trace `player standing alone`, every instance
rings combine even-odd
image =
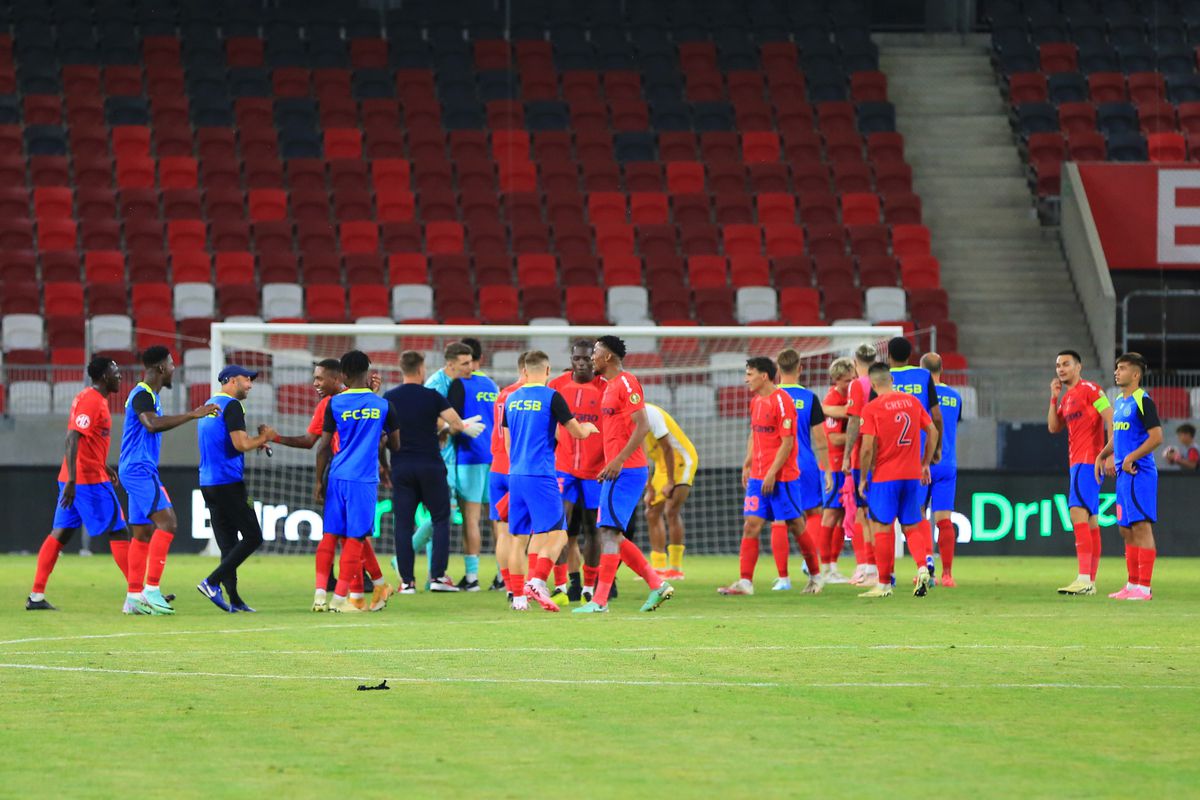
[[[941,382],[942,358],[936,353],[928,353],[921,358],[921,367],[929,372],[935,382],[938,404],[942,411],[941,458],[931,466],[931,482],[929,488],[927,504],[931,509],[937,530],[937,548],[942,560],[941,585],[952,589],[957,585],[952,575],[956,532],[951,517],[954,510],[956,491],[957,469],[956,449],[957,427],[962,417],[962,399],[958,391]]]
[[[129,520],[133,537],[128,554],[128,591],[124,611],[133,614],[174,614],[173,609],[162,594],[159,585],[170,545],[176,529],[176,517],[168,494],[158,474],[162,433],[220,411],[219,405],[207,404],[184,414],[163,416],[160,394],[164,388],[171,388],[175,365],[170,351],[165,346],[153,346],[142,352],[143,378],[127,396],[118,472],[120,481],[128,496]]]
[[[34,583],[25,605],[26,610],[57,610],[44,596],[47,581],[63,548],[83,525],[91,538],[107,533],[113,557],[123,576],[127,575],[129,543],[126,522],[113,486],[116,474],[107,464],[111,426],[108,398],[120,388],[120,373],[117,364],[109,358],[96,356],[88,364],[87,373],[93,384],[75,396],[69,411],[65,455],[58,477],[59,495],[51,530],[39,550]]]
[[[1076,545],[1078,568],[1077,578],[1070,584],[1057,590],[1060,594],[1077,595],[1095,595],[1095,581],[1101,553],[1101,539],[1098,516],[1101,481],[1095,474],[1093,466],[1099,453],[1105,448],[1112,430],[1113,412],[1109,400],[1097,384],[1082,379],[1082,358],[1076,351],[1064,350],[1058,354],[1055,364],[1056,376],[1051,385],[1051,395],[1047,419],[1048,430],[1052,435],[1067,428],[1069,451],[1069,483],[1068,504]]]
[[[1102,469],[1113,470],[1113,463],[1107,459],[1115,455],[1118,530],[1126,542],[1127,584],[1122,590],[1109,595],[1109,598],[1140,601],[1152,599],[1151,582],[1156,556],[1152,526],[1157,516],[1158,475],[1153,453],[1163,440],[1162,429],[1154,401],[1140,386],[1148,368],[1144,359],[1139,353],[1125,353],[1117,359],[1113,378],[1121,392],[1116,401],[1113,417],[1113,435],[1097,458],[1094,467],[1094,475],[1099,479]]]
[[[683,580],[682,562],[684,547],[684,531],[682,509],[689,497],[699,466],[698,454],[694,445],[671,415],[659,406],[647,403],[646,408],[650,430],[645,441],[646,454],[655,468],[646,491],[645,512],[651,547],[651,566],[669,580]]]

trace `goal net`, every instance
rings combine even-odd
[[[386,390],[400,382],[399,354],[408,349],[423,351],[429,375],[443,366],[443,347],[467,335],[481,340],[484,349],[482,369],[502,388],[516,379],[518,354],[534,348],[550,354],[553,375],[568,369],[571,342],[613,332],[627,343],[626,369],[641,379],[647,401],[665,409],[679,424],[698,450],[700,465],[684,514],[688,553],[736,553],[740,536],[743,492],[739,477],[748,433],[749,394],[742,381],[748,356],[773,356],[790,346],[802,355],[802,382],[822,397],[829,386],[828,369],[834,358],[849,355],[864,342],[883,350],[887,339],[902,332],[899,327],[879,326],[788,327],[619,327],[611,329],[559,325],[505,326],[466,326],[225,322],[212,325],[210,382],[223,366],[236,363],[261,372],[246,402],[248,427],[267,422],[283,435],[304,434],[318,401],[312,378],[315,362],[355,349],[366,351]],[[321,511],[311,498],[315,452],[275,445],[269,458],[262,452],[246,455],[246,481],[262,521],[268,553],[309,553],[322,536]],[[376,545],[383,553],[393,553],[391,500],[382,490],[377,505]],[[636,515],[634,538],[644,548],[647,544],[643,508]],[[461,553],[461,528],[454,525],[451,552]],[[484,554],[491,552],[491,535],[487,521],[483,523]]]

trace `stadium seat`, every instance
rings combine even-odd
[[[571,286],[566,289],[565,309],[567,318],[573,325],[600,325],[607,324],[606,311],[606,301],[603,289],[597,286]]]
[[[1161,133],[1151,133],[1146,136],[1149,160],[1155,162],[1183,162],[1187,160],[1187,145],[1183,136],[1174,132],[1165,132]]]
[[[772,287],[760,286],[749,286],[736,289],[736,316],[739,324],[751,324],[759,322],[771,322],[777,320],[779,316],[776,291]]]
[[[2,331],[3,349],[5,353],[15,350],[41,350],[44,345],[44,319],[38,314],[12,313],[6,311],[0,323],[0,331]]]
[[[615,324],[623,324],[636,325],[644,324],[649,315],[649,300],[647,290],[640,286],[612,286],[607,291],[607,316]]]
[[[865,316],[873,325],[888,320],[901,320],[907,318],[906,295],[903,289],[891,287],[872,287],[865,290]]]

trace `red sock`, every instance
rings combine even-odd
[[[554,562],[550,559],[545,557],[539,556],[535,564],[535,570],[529,575],[530,579],[538,579],[544,581],[548,578],[554,567]]]
[[[1098,573],[1098,566],[1100,561],[1102,549],[1102,541],[1100,528],[1090,528],[1092,544],[1092,561],[1090,575],[1093,582],[1096,580]]]
[[[48,534],[41,546],[38,554],[36,571],[32,589],[33,593],[43,593],[48,580],[64,544]]]
[[[620,554],[602,554],[600,558],[600,565],[598,571],[598,580],[593,598],[593,602],[601,606],[606,606],[613,581],[621,562]]]
[[[801,535],[797,537],[797,544],[804,559],[810,575],[818,575],[821,567],[820,556],[820,547],[818,543],[818,538],[821,528],[820,524],[821,518],[819,514],[813,514],[806,519],[806,526]]]
[[[874,558],[870,551],[870,545],[865,539],[862,525],[854,524],[852,528],[851,541],[857,565],[874,564]]]
[[[554,582],[556,586],[560,586],[565,585],[568,581],[568,564],[565,563],[561,564],[555,564],[553,569],[554,575]]]
[[[110,543],[110,548],[114,561],[120,570],[122,575],[126,576],[128,572],[128,561],[129,541],[123,540],[112,540]]]
[[[790,541],[786,524],[781,522],[775,522],[771,524],[770,533],[771,550],[776,566],[779,577],[784,578],[789,577],[789,569],[788,564],[790,548]],[[745,544],[748,540],[743,538],[742,553],[742,577],[746,579],[745,552],[746,554]],[[754,565],[752,561],[750,566],[751,578],[753,571]],[[757,551],[754,556],[757,560]]]
[[[1153,570],[1156,558],[1156,549],[1152,548],[1137,548],[1139,553],[1139,568],[1138,570],[1140,579],[1138,584],[1150,590]]]
[[[911,532],[905,534],[911,554],[918,569],[927,565],[927,556],[932,554],[933,541],[931,525],[928,520],[921,519]]]
[[[536,570],[538,557],[536,553],[528,553],[527,574],[531,578]]]
[[[508,578],[508,590],[515,596],[523,596],[526,577],[524,574],[510,572]]]
[[[874,550],[878,572],[878,583],[882,585],[890,585],[892,579],[895,563],[895,545],[896,535],[892,529],[875,533],[875,545]]]
[[[338,536],[332,534],[324,534],[316,550],[315,589],[323,590],[327,588],[336,553]]]
[[[354,594],[360,594],[364,593],[364,584],[362,570],[357,573],[349,577],[349,591]]]
[[[630,569],[643,578],[651,590],[656,590],[661,587],[663,582],[661,577],[649,564],[644,554],[632,540],[623,537],[619,547],[619,552],[621,559]]]
[[[1078,573],[1082,575],[1091,575],[1093,561],[1091,529],[1086,521],[1073,524],[1073,529],[1077,553]]]
[[[864,551],[866,560],[864,563],[873,565],[876,564],[876,548],[873,541],[866,541],[864,535]]]
[[[370,538],[363,538],[363,556],[364,568],[366,572],[370,577],[372,581],[378,583],[383,581],[383,573],[379,563]]]
[[[598,578],[599,568],[584,564],[582,568],[583,576],[583,585],[588,586],[595,587]]]
[[[1127,579],[1130,584],[1139,585],[1138,581],[1139,575],[1139,549],[1126,543],[1125,550],[1125,556],[1127,567]]]
[[[134,539],[130,543],[128,553],[128,566],[127,577],[129,593],[139,593],[143,591],[147,565],[147,557],[150,543]]]
[[[829,564],[836,564],[840,552],[840,548],[835,550],[834,532],[837,526],[831,526],[821,525],[819,535],[819,541],[821,542],[822,558],[823,562]]]
[[[151,586],[156,586],[160,584],[171,542],[173,541],[174,534],[156,528],[149,543],[147,562],[147,568],[145,584]]]
[[[759,556],[760,546],[760,541],[756,538],[745,537],[741,540],[740,551],[740,578],[747,580],[753,580],[754,569]]]
[[[363,540],[350,537],[346,537],[343,544],[341,558],[339,564],[339,577],[336,585],[335,594],[345,598],[352,589],[353,583],[353,576],[357,576],[361,587]]]
[[[941,557],[943,575],[951,573],[956,541],[956,531],[953,523],[949,518],[937,522],[938,534],[937,547]]]
[[[510,573],[507,568],[500,568],[499,572],[502,580],[506,587],[509,587],[509,579]]]

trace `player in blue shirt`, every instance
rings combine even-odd
[[[519,586],[526,561],[525,547],[503,547],[510,555],[508,566],[513,588],[513,610],[527,610],[530,597],[547,611],[556,612],[560,609],[551,599],[546,581],[567,541],[566,525],[555,465],[557,428],[560,424],[575,439],[585,439],[600,432],[592,422],[581,424],[575,419],[564,396],[546,385],[550,374],[550,359],[542,350],[525,353],[526,382],[506,398],[503,423],[510,461],[508,536],[529,536],[528,553],[534,565],[523,586]]]
[[[128,562],[128,591],[124,611],[131,614],[173,614],[173,609],[161,592],[159,584],[177,522],[171,502],[158,473],[162,433],[221,411],[220,406],[206,404],[184,414],[163,416],[160,394],[164,388],[171,388],[175,365],[169,348],[155,345],[142,353],[143,378],[129,394],[126,401],[118,470],[120,482],[128,497],[129,521],[132,536]]]
[[[450,404],[462,419],[477,417],[484,423],[484,435],[473,438],[462,433],[450,437],[455,446],[455,465],[451,481],[456,490],[463,517],[463,545],[465,572],[457,587],[465,591],[479,591],[478,573],[481,544],[480,518],[488,500],[488,487],[492,457],[490,445],[490,433],[493,426],[493,407],[499,391],[496,383],[480,370],[482,355],[481,343],[477,339],[466,337],[460,343],[471,348],[471,371],[467,376],[453,379],[446,396]]]
[[[936,385],[936,392],[942,416],[942,429],[940,443],[941,459],[931,466],[931,479],[926,504],[933,514],[933,519],[938,532],[937,546],[942,562],[941,585],[952,588],[957,586],[951,574],[957,532],[951,519],[955,504],[957,471],[956,446],[957,427],[962,418],[962,398],[959,392],[941,382],[942,358],[936,353],[928,353],[921,358],[921,367],[930,373]]]
[[[809,581],[802,592],[809,594],[819,593],[827,578],[832,577],[836,571],[830,573],[821,562],[821,546],[820,542],[823,502],[827,484],[831,487],[832,478],[825,476],[820,465],[828,459],[828,448],[824,430],[825,417],[820,400],[813,392],[800,384],[801,356],[795,349],[789,348],[778,353],[776,361],[780,376],[778,387],[793,399],[796,409],[795,456],[799,470],[800,506],[806,520],[804,531],[796,540],[809,572]],[[787,574],[787,559],[790,548],[786,522],[776,521],[771,526],[772,551],[781,576],[776,582],[772,590],[791,590],[791,584]],[[843,583],[847,580],[838,574],[832,582]]]
[[[365,353],[353,349],[342,356],[341,365],[346,390],[330,398],[316,457],[316,474],[313,495],[317,502],[325,502],[323,519],[325,531],[345,537],[336,588],[330,611],[342,613],[364,611],[366,604],[361,595],[350,598],[350,576],[361,575],[363,568],[363,539],[373,533],[383,441],[393,452],[400,449],[399,418],[393,405],[369,389],[370,360]],[[332,455],[332,437],[336,432],[339,442],[339,451]]]
[[[1112,438],[1096,459],[1095,470],[1098,480],[1103,472],[1116,473],[1117,519],[1119,530],[1126,543],[1126,561],[1129,568],[1128,582],[1122,590],[1109,595],[1111,599],[1148,600],[1152,598],[1151,581],[1156,555],[1152,526],[1157,517],[1158,472],[1152,453],[1163,441],[1162,428],[1154,401],[1140,386],[1147,370],[1145,359],[1138,353],[1125,353],[1117,359],[1113,379],[1121,392],[1114,404]]]
[[[237,569],[263,542],[262,530],[244,481],[244,453],[264,447],[276,437],[275,431],[269,425],[259,425],[257,436],[247,434],[243,404],[258,373],[235,364],[223,368],[218,377],[222,389],[208,401],[221,409],[219,413],[200,419],[196,426],[200,455],[200,489],[211,518],[212,531],[221,553],[221,563],[197,586],[197,590],[225,612],[253,612],[238,593]],[[229,592],[228,601],[223,595],[222,586]]]

